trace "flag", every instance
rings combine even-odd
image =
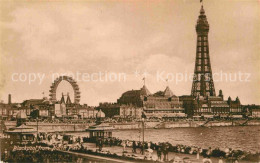
[[[141,80],[143,80],[145,86],[145,77]]]

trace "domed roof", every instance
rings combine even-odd
[[[105,113],[100,110],[99,110],[97,114],[96,113],[96,118],[104,118],[105,117]]]
[[[26,113],[22,111],[19,111],[16,116],[17,119],[26,119],[27,117]]]
[[[147,96],[151,95],[150,91],[149,91],[145,85],[140,89],[140,95]]]

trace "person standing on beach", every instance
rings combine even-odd
[[[143,143],[141,142],[139,142],[140,153],[143,154]]]
[[[123,153],[125,150],[126,146],[126,142],[124,140],[122,143],[123,149]]]
[[[166,145],[167,144],[163,143],[162,148],[162,152],[164,156],[163,160],[166,161],[167,161],[167,154],[168,154]]]
[[[200,149],[198,149],[197,152],[197,160],[199,160],[200,156]]]
[[[103,143],[102,144],[102,140],[103,139],[99,138],[96,145],[99,147],[99,151],[102,151]]]
[[[212,161],[209,156],[206,156],[203,160],[202,159],[203,163],[212,163]]]
[[[219,163],[223,163],[223,157],[220,157],[219,161],[217,162]]]
[[[158,160],[161,161],[161,153],[162,155],[161,147],[159,147],[157,151]]]
[[[110,139],[110,146],[111,148],[113,144],[113,140],[111,139]]]
[[[136,143],[137,142],[133,141],[133,148],[132,152],[135,153],[136,153]]]
[[[209,148],[206,154],[208,155],[206,156],[211,156],[212,152],[212,150],[210,146]]]

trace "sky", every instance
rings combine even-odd
[[[57,73],[72,75],[79,74],[81,80],[77,80],[81,93],[81,104],[85,103],[92,106],[97,105],[101,102],[115,102],[125,91],[140,89],[144,83],[143,78],[148,89],[153,93],[162,90],[169,86],[175,95],[189,95],[191,92],[192,80],[181,80],[177,74],[193,74],[195,65],[196,45],[196,34],[195,27],[201,5],[199,0],[165,0],[157,1],[153,0],[145,1],[136,0],[82,1],[9,1],[1,0],[0,5],[1,10],[0,21],[0,100],[7,102],[8,94],[12,94],[12,102],[21,102],[27,99],[37,99],[45,96],[49,97],[49,92],[52,81],[56,78]],[[256,0],[204,0],[203,5],[210,25],[209,36],[209,47],[212,72],[219,74],[226,74],[236,80],[228,79],[214,82],[217,95],[220,88],[226,100],[230,95],[233,100],[238,96],[242,104],[260,104],[260,54],[260,1]],[[62,80],[57,89],[57,98],[61,98],[61,93],[69,94],[73,100],[74,95],[72,86],[67,82]],[[91,75],[101,74],[114,75],[114,80],[106,80],[105,76],[93,79],[87,78],[82,79],[82,74]],[[242,81],[237,79],[239,74],[243,74]]]

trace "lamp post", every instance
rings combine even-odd
[[[36,139],[36,143],[38,143],[38,117],[36,118],[37,126],[37,132]]]
[[[142,150],[142,156],[144,153],[144,118],[142,118],[142,127],[143,131],[142,134],[143,132],[143,137]]]
[[[142,125],[143,133],[143,137],[142,150],[142,154],[144,154],[144,126],[145,128],[144,124],[145,126],[145,120],[146,116],[143,111],[141,116],[142,120]]]

